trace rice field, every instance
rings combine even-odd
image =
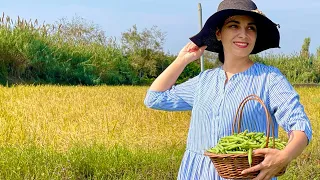
[[[148,109],[144,106],[143,102],[147,87],[125,86],[51,86],[26,86],[0,87],[0,179],[175,179],[178,171],[184,148],[189,124],[190,112],[166,112]],[[301,97],[301,101],[312,123],[313,129],[313,140],[301,156],[291,163],[286,174],[278,179],[320,179],[319,121],[320,117],[320,87],[300,87],[296,89]]]

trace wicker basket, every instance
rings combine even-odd
[[[205,156],[209,156],[215,167],[215,168],[220,176],[226,179],[251,179],[256,177],[259,173],[259,171],[241,175],[242,170],[249,168],[248,159],[248,154],[216,154],[208,152],[205,152]],[[272,132],[273,140],[274,142],[274,126],[269,112],[262,100],[258,96],[254,95],[249,95],[241,102],[236,112],[233,124],[232,131],[233,135],[235,127],[238,119],[238,133],[240,133],[242,114],[244,107],[247,102],[251,100],[255,100],[259,102],[263,107],[265,111],[267,119],[267,130],[266,134],[267,138],[265,147],[268,148],[269,137],[270,133],[270,124],[272,128]],[[264,155],[252,154],[252,167],[260,163],[264,160]],[[275,175],[280,176],[284,174],[286,170],[286,167],[280,171]],[[273,145],[275,144],[273,141]]]

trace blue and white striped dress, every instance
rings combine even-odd
[[[221,67],[204,71],[197,76],[181,84],[173,86],[169,90],[162,92],[148,90],[144,103],[148,107],[161,110],[174,111],[192,110],[191,120],[188,134],[186,150],[182,160],[178,175],[178,179],[187,180],[217,180],[222,179],[215,170],[213,164],[209,158],[203,154],[206,150],[216,145],[220,138],[231,134],[233,119],[237,108],[241,101],[247,96],[251,94],[257,95],[263,100],[271,114],[274,124],[275,132],[275,136],[278,137],[278,129],[279,125],[288,133],[293,130],[300,130],[305,132],[310,142],[312,134],[310,122],[304,111],[303,107],[299,101],[299,96],[287,80],[277,68],[258,63],[254,63],[250,68],[243,72],[233,75],[225,85],[226,76],[224,71]],[[257,101],[249,101],[244,108],[241,130],[257,131],[266,132],[266,116],[263,108]]]

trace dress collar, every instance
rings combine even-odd
[[[241,78],[246,75],[251,74],[251,73],[254,69],[257,63],[254,62],[248,69],[242,72],[237,73],[232,76],[231,79],[237,78]],[[226,78],[226,74],[221,65],[219,68],[219,78],[225,80]]]

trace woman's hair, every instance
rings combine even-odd
[[[221,47],[221,51],[219,52],[218,53],[218,58],[221,63],[224,63],[225,57],[224,59],[224,55],[223,46],[221,40],[218,42]],[[224,23],[224,21],[222,21],[222,22],[218,24],[217,29],[219,31],[223,30],[222,29],[222,27]]]
[[[218,53],[218,58],[221,63],[224,63],[224,58],[225,60],[224,55],[224,54],[223,50],[221,50],[223,51]]]

